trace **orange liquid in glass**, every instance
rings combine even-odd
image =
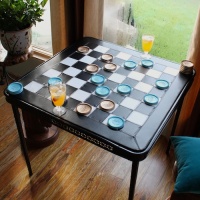
[[[66,88],[62,87],[64,88],[59,88],[56,86],[51,86],[50,90],[52,102],[53,102],[55,106],[62,106],[64,103],[66,96]]]
[[[142,36],[142,47],[143,51],[148,53],[148,51],[149,53],[152,48],[154,40],[154,37],[152,36],[151,36],[146,35]]]

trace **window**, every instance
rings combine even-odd
[[[39,52],[42,54],[49,55],[51,55],[52,51],[52,41],[51,32],[50,7],[50,3],[49,0],[45,6],[45,11],[43,17],[43,19],[44,21],[37,23],[36,26],[33,26],[32,31],[32,46],[33,46],[36,53]]]
[[[131,48],[134,48],[135,41],[137,37],[137,30],[134,26],[133,24],[132,1],[130,0],[105,0],[104,3],[104,15],[103,26],[104,24],[103,31],[103,39],[124,46]]]
[[[192,2],[185,0],[159,0],[161,1],[153,0],[133,0],[135,1],[127,0],[105,0],[104,34],[103,39],[128,47],[137,49],[142,52],[141,39],[143,33],[152,34],[155,36],[155,39],[153,47],[150,53],[156,56],[164,58],[172,61],[179,62],[186,58],[187,52],[189,45],[191,36],[199,5],[199,0],[193,0]]]

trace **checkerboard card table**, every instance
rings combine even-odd
[[[153,67],[146,68],[141,65],[141,53],[136,51],[126,49],[116,45],[90,38],[85,38],[81,41],[76,43],[70,48],[63,51],[19,81],[25,86],[23,92],[20,97],[13,97],[6,92],[8,102],[14,103],[16,100],[20,106],[35,108],[43,115],[47,115],[51,123],[80,137],[98,146],[125,158],[133,161],[130,186],[129,199],[133,199],[135,184],[139,162],[146,157],[161,133],[166,124],[175,110],[183,100],[185,94],[192,82],[194,76],[185,76],[179,74],[179,65],[156,57],[152,57]],[[53,107],[47,85],[48,80],[53,77],[60,77],[66,85],[67,97],[64,105],[67,109],[67,113],[60,118],[52,113]],[[112,109],[102,109],[102,101],[108,101],[112,102]],[[78,110],[90,110],[84,114],[77,113],[77,105],[81,105]],[[112,64],[112,70],[108,70],[108,64]],[[81,104],[88,106],[89,109],[83,108]],[[117,127],[117,129],[111,127],[110,124]],[[27,102],[25,106],[23,102]]]

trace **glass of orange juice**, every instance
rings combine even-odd
[[[151,58],[151,56],[149,54],[150,50],[151,51],[154,41],[154,36],[152,35],[148,35],[144,34],[143,36],[142,34],[142,48],[144,52],[145,53],[141,56],[144,58]]]
[[[56,82],[50,85],[49,86],[49,90],[51,95],[51,99],[55,107],[53,110],[53,113],[59,116],[61,116],[65,114],[66,113],[66,109],[63,107],[62,107],[66,99],[66,84],[61,82]]]

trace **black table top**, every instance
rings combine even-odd
[[[175,63],[156,57],[152,57],[153,64],[153,68],[146,68],[140,65],[141,59],[141,52],[136,51],[124,48],[120,46],[92,38],[83,38],[82,40],[62,51],[46,62],[39,66],[19,80],[24,87],[23,92],[17,95],[11,95],[5,90],[6,100],[13,105],[39,114],[42,117],[51,121],[51,123],[96,145],[107,150],[130,160],[143,160],[155,143],[172,115],[192,83],[193,75],[184,75],[179,72],[180,64]],[[59,75],[66,84],[67,88],[67,99],[64,105],[67,109],[66,115],[59,117],[52,113],[53,107],[48,89],[46,85],[50,77],[54,77]],[[105,76],[105,81],[103,85],[109,87],[111,93],[106,97],[100,97],[95,94],[96,85],[91,82],[91,78],[94,74],[88,73],[84,68],[89,64],[95,64],[99,67],[99,71],[95,73]],[[124,127],[119,130],[114,130],[108,127],[107,120],[112,116],[121,116],[124,120]],[[113,56],[112,62],[117,65],[117,69],[113,72],[104,71],[105,62],[100,58],[104,54],[109,54]],[[75,109],[80,102],[84,102],[89,103],[92,107],[92,112],[86,116],[78,115]],[[100,109],[99,104],[104,99],[110,99],[115,102],[115,106],[114,110],[108,112]],[[122,95],[118,93],[117,88],[119,84],[126,84],[130,85],[132,89],[130,95]],[[155,105],[147,105],[144,101],[144,96],[148,94],[152,94],[158,97],[159,102]],[[164,90],[157,88],[155,82],[159,79],[165,80],[169,82],[169,88]],[[133,70],[125,69],[124,64],[127,60],[136,61],[137,67]],[[88,46],[91,50],[87,53],[81,53],[76,50],[81,46]]]

